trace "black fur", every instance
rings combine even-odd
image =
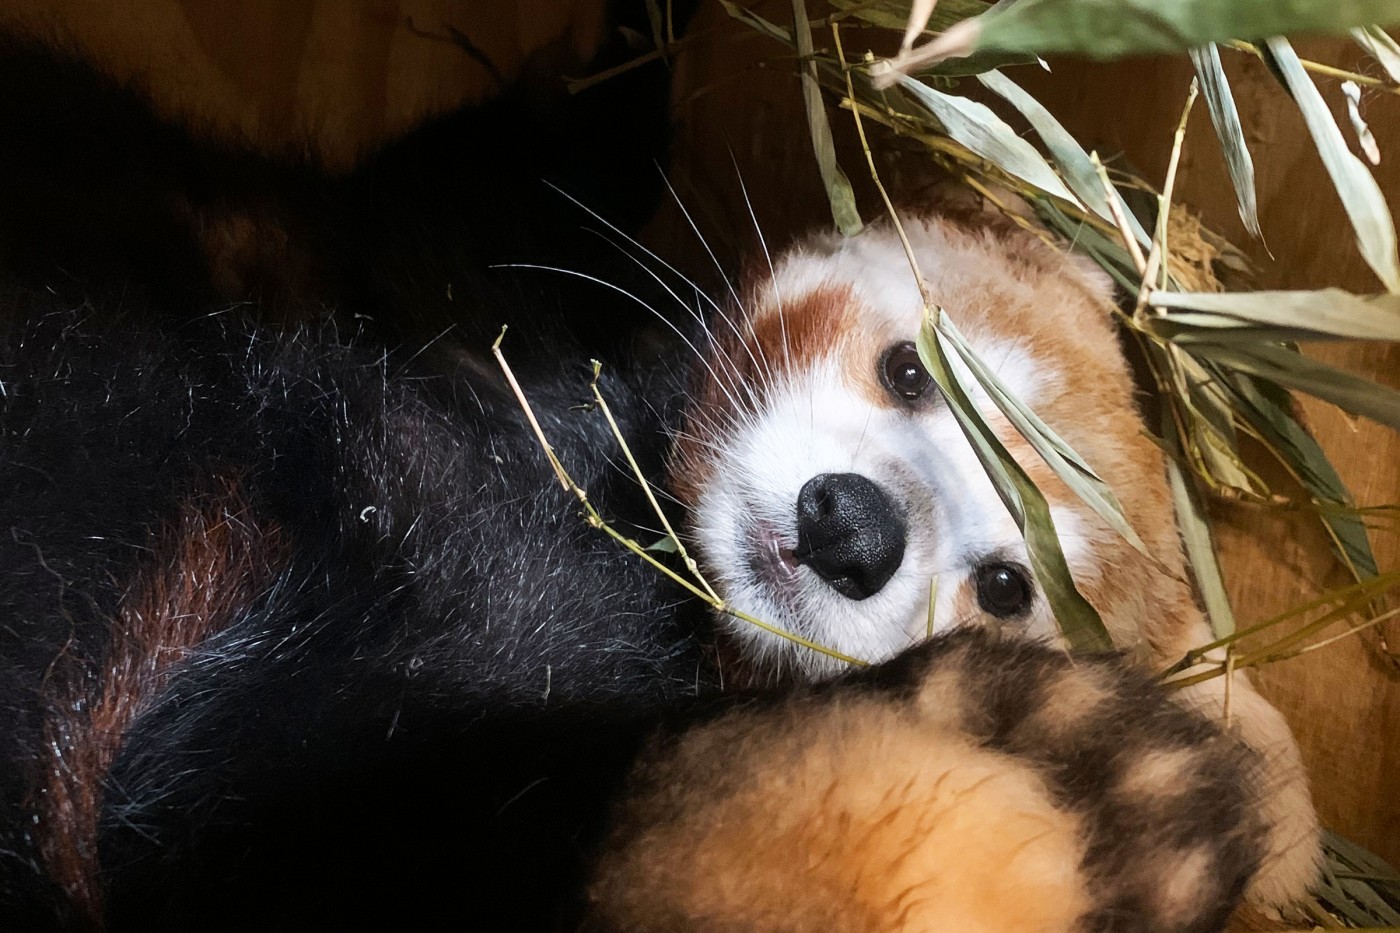
[[[548,929],[567,916],[590,837],[644,718],[713,686],[704,615],[683,603],[685,593],[580,520],[578,503],[560,487],[487,349],[504,324],[512,324],[504,346],[557,453],[602,511],[645,543],[655,525],[601,415],[589,407],[590,356],[606,360],[600,383],[646,471],[657,476],[681,375],[651,350],[645,311],[625,295],[557,273],[495,268],[511,261],[563,266],[641,291],[645,278],[554,185],[627,228],[643,220],[659,191],[667,83],[657,64],[570,101],[552,87],[523,89],[482,110],[441,117],[334,178],[309,163],[200,142],[151,115],[138,90],[117,86],[78,60],[11,38],[0,55],[0,260],[9,283],[0,299],[0,921],[0,929],[298,929],[437,922],[445,909],[510,911],[508,928]],[[256,519],[278,529],[287,556],[224,626],[179,664],[126,734],[103,782],[99,844],[104,916],[91,918],[51,881],[39,845],[46,729],[74,698],[99,692],[123,602],[156,565],[180,507],[208,501],[214,477],[233,481]],[[209,231],[241,224],[254,234],[230,253]],[[595,69],[636,52],[605,47]]]

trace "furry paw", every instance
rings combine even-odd
[[[591,886],[591,928],[602,930],[787,931],[1036,931],[1211,931],[1223,929],[1267,848],[1256,801],[1249,796],[1257,756],[1241,743],[1173,702],[1144,674],[1113,658],[1073,658],[1043,645],[967,630],[950,634],[878,667],[779,698],[732,701],[700,722],[659,737],[635,767]]]

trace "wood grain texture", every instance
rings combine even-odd
[[[217,0],[0,0],[0,23],[77,46],[113,74],[142,81],[165,111],[186,117],[221,134],[274,150],[313,151],[332,167],[348,166],[364,149],[409,128],[426,115],[488,97],[536,63],[567,70],[587,55],[602,35],[604,0],[518,0],[484,3],[443,0],[251,0],[231,4]]]

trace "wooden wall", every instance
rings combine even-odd
[[[403,129],[423,114],[491,94],[497,82],[481,60],[450,39],[455,28],[508,80],[540,57],[565,68],[598,38],[600,1],[526,0],[485,3],[443,0],[107,0],[0,0],[0,17],[41,33],[66,36],[117,74],[141,76],[164,107],[272,148],[310,145],[332,165],[347,165],[364,147]],[[701,224],[727,255],[754,240],[736,174],[743,175],[765,233],[771,241],[829,217],[814,171],[795,84],[779,47],[747,36],[711,0],[678,60],[679,188]],[[1341,209],[1292,105],[1262,67],[1239,55],[1226,53],[1258,168],[1261,215],[1269,246],[1246,242],[1203,107],[1191,124],[1179,181],[1180,197],[1254,256],[1265,287],[1310,287],[1333,284],[1364,292],[1378,287],[1353,245]],[[1264,670],[1257,680],[1293,723],[1305,750],[1321,811],[1329,824],[1400,863],[1400,668],[1381,658],[1375,637],[1362,637]],[[1152,179],[1161,179],[1189,73],[1179,61],[1137,61],[1112,65],[1058,63],[1052,75],[1027,73],[1037,92],[1080,138],[1106,152],[1122,151]],[[1243,621],[1262,619],[1344,579],[1328,555],[1325,541],[1309,517],[1221,506],[1223,558],[1237,612]],[[1400,502],[1400,437],[1321,404],[1306,402],[1303,410],[1361,503]],[[1385,159],[1376,174],[1400,209],[1400,97],[1371,95],[1365,106]],[[1400,347],[1326,347],[1318,356],[1400,388]],[[691,234],[673,208],[658,225],[655,238],[667,250],[698,256]],[[1361,60],[1345,42],[1321,41],[1302,45],[1303,54],[1347,66]],[[1400,537],[1391,529],[1375,535],[1382,568],[1400,567]],[[841,155],[857,180],[861,163],[847,139]],[[781,20],[789,4],[769,2],[768,15]],[[1400,624],[1389,628],[1391,647],[1400,648]],[[1341,100],[1334,82],[1323,82],[1330,100]]]

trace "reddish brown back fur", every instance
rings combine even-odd
[[[58,692],[45,724],[45,762],[37,810],[39,851],[50,873],[94,929],[100,927],[102,896],[98,872],[97,839],[104,780],[132,724],[160,693],[173,667],[201,642],[224,627],[238,608],[270,580],[282,558],[283,544],[276,526],[260,524],[234,480],[223,480],[215,493],[187,501],[166,533],[153,561],[134,576],[113,620],[107,655],[97,664],[77,662]]]

